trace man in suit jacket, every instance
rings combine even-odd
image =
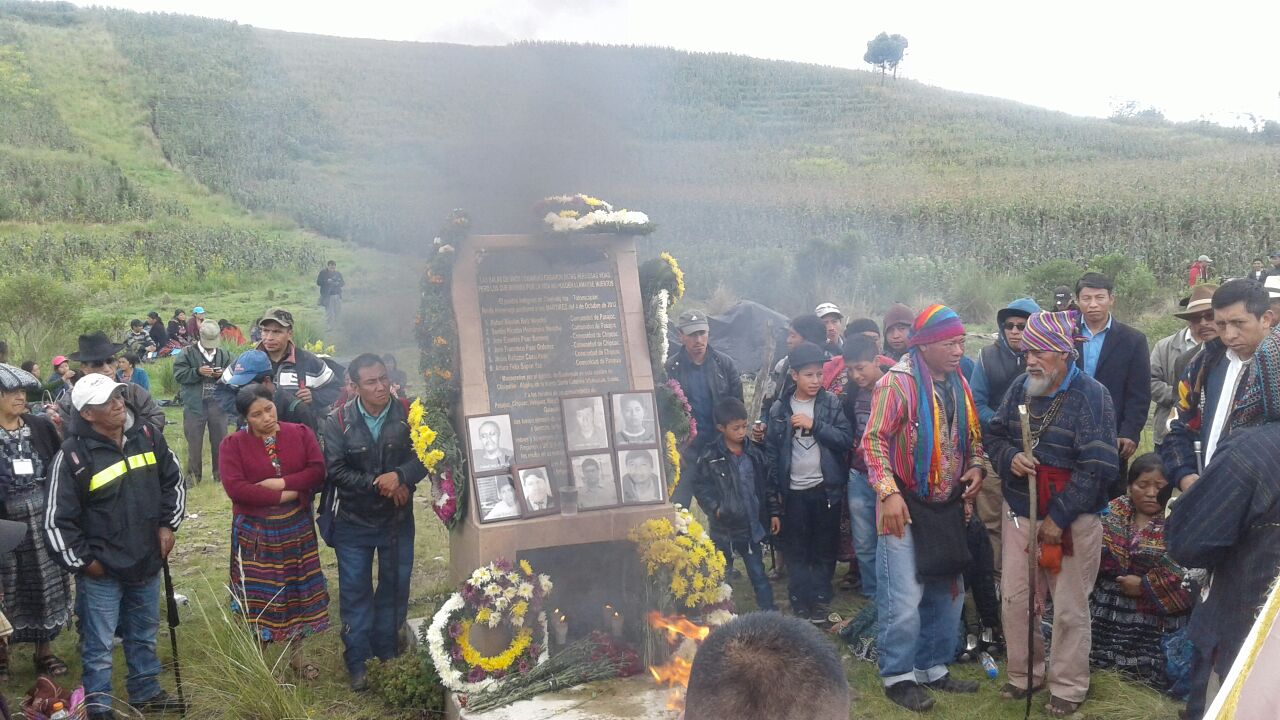
[[[1077,364],[1084,372],[1107,388],[1113,401],[1117,426],[1117,443],[1120,459],[1120,471],[1111,486],[1110,495],[1114,498],[1124,493],[1128,459],[1134,454],[1147,421],[1151,398],[1149,352],[1146,337],[1139,331],[1114,319],[1111,313],[1115,298],[1113,280],[1099,273],[1091,272],[1081,277],[1076,286],[1077,303],[1082,316]]]

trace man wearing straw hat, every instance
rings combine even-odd
[[[1190,351],[1217,337],[1211,299],[1218,286],[1210,284],[1201,284],[1194,287],[1190,296],[1185,301],[1185,308],[1173,314],[1186,322],[1186,327],[1157,342],[1150,355],[1151,396],[1156,408],[1153,417],[1153,432],[1154,444],[1158,450],[1168,430],[1168,423],[1171,411],[1177,399],[1175,392],[1183,367],[1179,367],[1179,359]]]
[[[1034,637],[1032,677],[1028,677],[1028,606],[1039,608],[1043,597],[1031,598],[1028,559],[1030,533],[1035,532],[1042,549],[1036,586],[1049,589],[1053,599],[1052,668],[1049,679],[1050,699],[1045,711],[1056,718],[1074,714],[1088,695],[1091,640],[1089,597],[1099,570],[1102,535],[1099,514],[1108,502],[1108,487],[1119,468],[1114,411],[1108,390],[1076,366],[1074,336],[1078,321],[1075,311],[1032,313],[1022,337],[1028,371],[1013,382],[1002,405],[989,424],[985,445],[993,467],[1001,476],[1005,503],[1002,533],[1002,617],[1007,643],[1009,681],[1000,694],[1007,699],[1021,699],[1045,687],[1044,641],[1038,633]],[[1030,457],[1023,449],[1019,405],[1028,407],[1034,451]],[[1029,480],[1037,482],[1037,527],[1031,527]]]

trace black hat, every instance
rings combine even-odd
[[[1057,286],[1054,290],[1054,296],[1055,300],[1064,300],[1070,297],[1072,293],[1070,287],[1066,286]]]
[[[817,364],[821,365],[825,363],[827,359],[826,353],[814,343],[804,342],[791,351],[788,357],[788,365],[791,370],[798,370],[806,366]]]
[[[102,330],[91,334],[78,336],[78,351],[69,355],[67,359],[83,363],[101,362],[112,358],[124,348],[122,344],[112,343]]]

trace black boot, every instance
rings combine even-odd
[[[904,681],[885,688],[885,695],[896,704],[913,712],[926,712],[934,706],[935,700],[922,686],[913,681]]]

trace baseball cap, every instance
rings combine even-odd
[[[808,342],[804,342],[791,351],[788,357],[788,363],[791,370],[798,370],[806,366],[817,364],[820,365],[826,363],[827,357],[823,350],[813,343]]]
[[[266,353],[260,350],[252,350],[239,355],[232,367],[232,374],[227,381],[228,385],[240,387],[247,385],[262,375],[270,373],[272,368],[270,360]]]
[[[74,408],[79,411],[90,405],[99,405],[104,404],[110,400],[116,388],[124,387],[123,383],[118,383],[106,376],[95,373],[84,375],[73,387],[71,397]]]
[[[1280,257],[1280,249],[1273,249],[1269,254],[1270,259],[1271,258]]]
[[[52,367],[56,368],[58,366],[64,363],[68,362],[67,357],[63,355],[53,356],[52,363]]]
[[[1197,259],[1197,262],[1203,262],[1212,263],[1212,260],[1206,255],[1201,254]]]
[[[839,308],[834,303],[826,302],[818,305],[815,309],[815,315],[820,318],[824,318],[828,315],[834,314],[843,318],[843,314]]]
[[[1069,298],[1072,294],[1071,289],[1067,286],[1058,286],[1053,290],[1055,300],[1060,300]]]
[[[701,331],[709,332],[709,323],[705,313],[698,310],[692,310],[681,314],[677,320],[677,328],[681,333],[688,334]]]
[[[270,321],[275,322],[283,327],[292,328],[294,322],[292,313],[280,307],[274,307],[267,310],[261,319],[260,324]]]
[[[202,306],[195,306],[192,311],[193,314],[203,314],[206,312]]]

